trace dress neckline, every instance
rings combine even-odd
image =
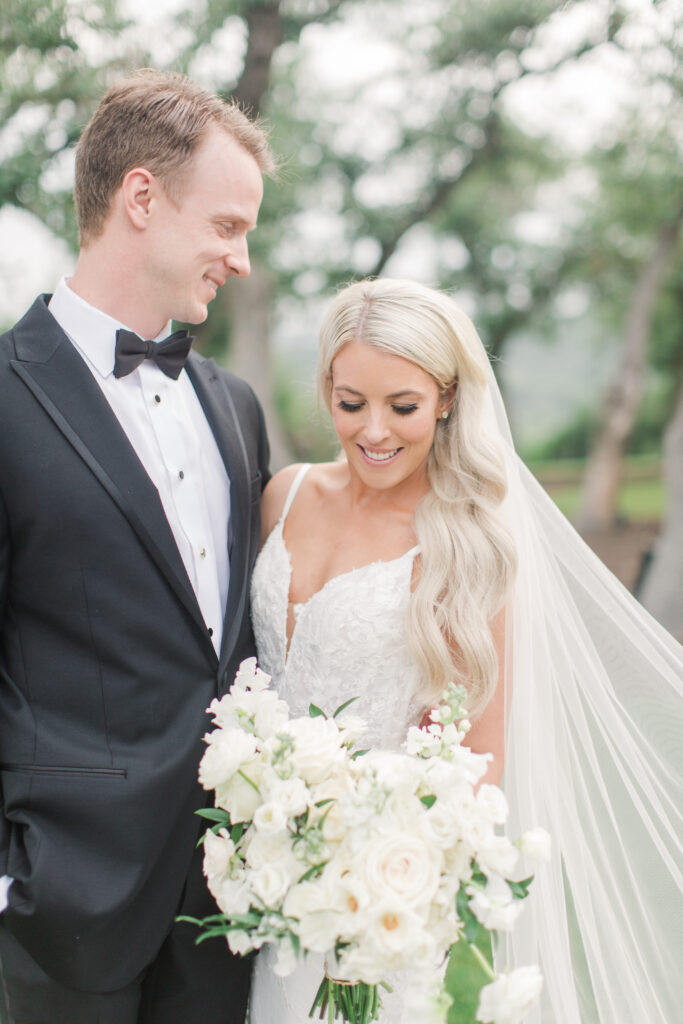
[[[284,643],[285,653],[285,665],[288,658],[296,632],[299,614],[332,586],[336,585],[340,581],[364,572],[371,568],[379,565],[388,567],[401,562],[409,558],[413,559],[419,552],[421,546],[415,545],[400,555],[390,559],[377,559],[334,575],[327,580],[303,602],[294,603],[290,601],[290,593],[293,569],[291,555],[283,534],[285,518],[283,514],[267,539],[266,544],[274,539],[278,540],[285,555],[287,567],[285,598]],[[290,604],[294,611],[294,623],[291,635],[287,636],[287,614]]]

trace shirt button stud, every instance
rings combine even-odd
[[[183,480],[185,476],[183,469],[178,472],[178,476],[180,480]]]
[[[205,558],[206,556],[206,549],[202,547],[200,550],[200,556],[201,558]]]
[[[155,394],[154,396],[154,400],[156,404],[160,404],[162,400],[160,395],[159,394]]]
[[[208,628],[208,633],[210,637],[212,637],[214,632],[213,628],[211,627]]]

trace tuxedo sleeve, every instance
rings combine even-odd
[[[2,666],[2,638],[7,610],[7,599],[9,587],[10,569],[10,542],[8,518],[1,491],[0,494],[0,687],[6,686],[6,678]],[[1,784],[0,786],[0,876],[6,873],[9,839],[9,827],[4,814],[4,801]]]
[[[267,434],[264,414],[260,403],[254,394],[254,400],[256,404],[258,416],[258,458],[259,468],[262,478],[262,486],[264,489],[271,476],[269,468],[270,450]]]

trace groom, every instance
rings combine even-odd
[[[75,194],[82,248],[73,278],[61,281],[53,296],[40,296],[20,322],[0,339],[0,871],[6,875],[7,906],[0,919],[0,1020],[10,1024],[243,1024],[250,969],[216,940],[195,947],[196,927],[174,922],[177,915],[203,916],[215,911],[201,876],[200,825],[193,811],[207,802],[196,782],[208,703],[229,686],[239,661],[254,653],[248,614],[248,582],[259,539],[259,498],[267,476],[268,447],[260,408],[248,385],[189,350],[191,339],[162,340],[172,318],[199,324],[225,279],[249,274],[247,234],[256,225],[264,174],[274,167],[264,132],[241,112],[177,74],[139,72],[110,89],[83,133],[77,152]]]

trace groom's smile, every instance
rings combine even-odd
[[[215,298],[218,290],[230,276],[246,277],[250,270],[247,235],[255,226],[263,192],[261,172],[253,156],[223,130],[215,128],[199,147],[189,170],[180,183],[180,196],[175,200],[162,189],[157,195],[156,218],[150,239],[153,244],[155,277],[152,292],[163,305],[164,317],[199,324],[206,319],[209,303]]]

